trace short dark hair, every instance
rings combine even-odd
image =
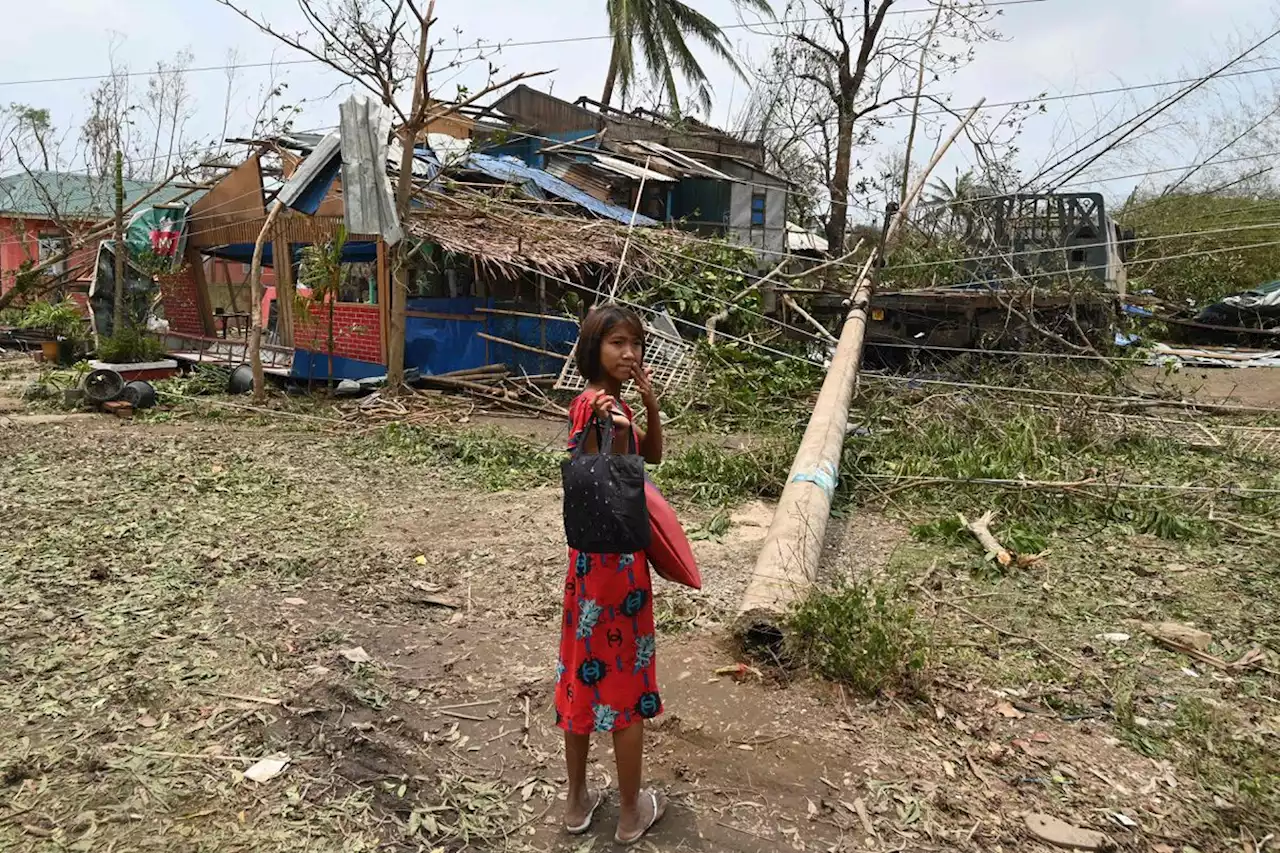
[[[583,322],[580,330],[576,351],[576,363],[581,374],[588,382],[595,382],[599,380],[602,370],[600,359],[601,344],[607,335],[619,325],[629,326],[638,337],[643,351],[645,343],[645,332],[643,324],[636,312],[615,303],[610,303],[592,308]]]

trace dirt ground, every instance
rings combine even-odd
[[[485,492],[461,470],[391,464],[345,434],[234,422],[126,423],[107,418],[35,422],[12,416],[0,428],[0,514],[8,539],[0,558],[0,789],[2,850],[424,850],[590,851],[612,849],[616,794],[585,839],[570,839],[558,828],[563,768],[550,702],[565,558],[556,489]],[[828,571],[862,576],[893,570],[1009,626],[994,634],[949,610],[928,610],[936,629],[960,637],[940,658],[926,696],[858,700],[832,685],[784,671],[743,668],[727,629],[771,514],[768,505],[746,504],[723,536],[694,543],[708,586],[697,593],[659,584],[659,673],[667,712],[651,730],[651,781],[671,795],[671,813],[639,849],[654,851],[1049,851],[1026,831],[1024,814],[1040,811],[1104,833],[1124,851],[1262,851],[1257,841],[1219,835],[1205,815],[1235,809],[1231,796],[1154,749],[1144,754],[1115,723],[1112,692],[1090,684],[1091,660],[1132,652],[1139,693],[1153,696],[1174,680],[1215,702],[1228,696],[1272,746],[1280,723],[1277,679],[1220,673],[1156,648],[1132,627],[1141,618],[1181,616],[1177,590],[1197,568],[1186,554],[1157,548],[1131,568],[1123,547],[1106,562],[1126,580],[1088,593],[1082,613],[1063,618],[1058,593],[1083,582],[1069,563],[1051,563],[1047,574],[990,583],[957,570],[940,553],[911,544],[903,524],[862,513],[833,526]],[[1224,609],[1218,630],[1277,641],[1274,598],[1268,610]],[[1236,594],[1229,548],[1198,583]],[[288,756],[282,773],[260,783],[243,774],[268,756]],[[613,774],[607,742],[594,745],[592,779],[608,785]],[[1126,639],[1096,640],[1100,632],[1122,630]]]
[[[1171,375],[1158,368],[1143,368],[1136,372],[1136,377],[1151,387],[1173,388],[1182,393],[1185,399],[1196,399],[1204,402],[1280,409],[1280,370],[1271,368],[1223,369],[1189,367]]]

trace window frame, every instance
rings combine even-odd
[[[765,228],[767,221],[767,192],[752,193],[749,211],[750,228]],[[757,222],[757,214],[759,218]]]

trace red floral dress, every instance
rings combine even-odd
[[[645,554],[592,554],[569,549],[568,569],[564,589],[564,606],[555,695],[556,724],[570,733],[610,732],[625,728],[638,720],[655,718],[663,711],[656,680],[655,637],[651,580]],[[581,440],[592,414],[589,394],[583,393],[570,406],[569,450]],[[622,403],[627,419],[634,419],[631,409]]]

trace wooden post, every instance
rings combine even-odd
[[[546,276],[539,272],[537,282],[537,293],[538,311],[541,316],[539,320],[539,325],[540,339],[539,344],[542,350],[547,350],[547,325],[545,316],[547,311],[546,300]]]
[[[262,256],[267,237],[285,204],[277,199],[272,205],[256,240],[251,262],[251,309],[252,327],[249,342],[250,363],[253,375],[254,400],[260,402],[265,399],[265,378],[261,356],[263,326],[262,305],[263,291],[261,282]]]
[[[880,250],[873,251],[862,270],[833,357],[752,576],[739,608],[738,629],[749,642],[775,645],[783,639],[781,615],[791,603],[804,597],[816,578],[838,476],[853,390],[859,368],[868,309],[873,289],[872,273]],[[981,107],[982,100],[965,117],[936,152],[906,200],[889,223],[883,246],[892,242],[932,170]]]
[[[279,345],[292,348],[294,344],[294,306],[296,290],[292,264],[292,255],[289,241],[283,234],[283,229],[277,228],[273,242],[273,257],[276,282],[277,326]]]
[[[381,358],[384,364],[389,363],[389,337],[391,312],[390,299],[391,289],[388,277],[387,256],[387,246],[380,235],[376,241],[376,258],[377,292],[379,311]]]
[[[114,241],[115,245],[114,262],[115,285],[113,296],[113,312],[112,335],[116,336],[122,334],[125,311],[125,284],[127,253],[124,232],[124,196],[123,173],[123,156],[121,151],[117,150],[115,160],[114,178],[115,200]]]
[[[185,257],[196,289],[198,311],[203,334],[211,337],[215,334],[213,318],[213,313],[208,280],[205,272],[204,259],[199,250],[188,244]]]

